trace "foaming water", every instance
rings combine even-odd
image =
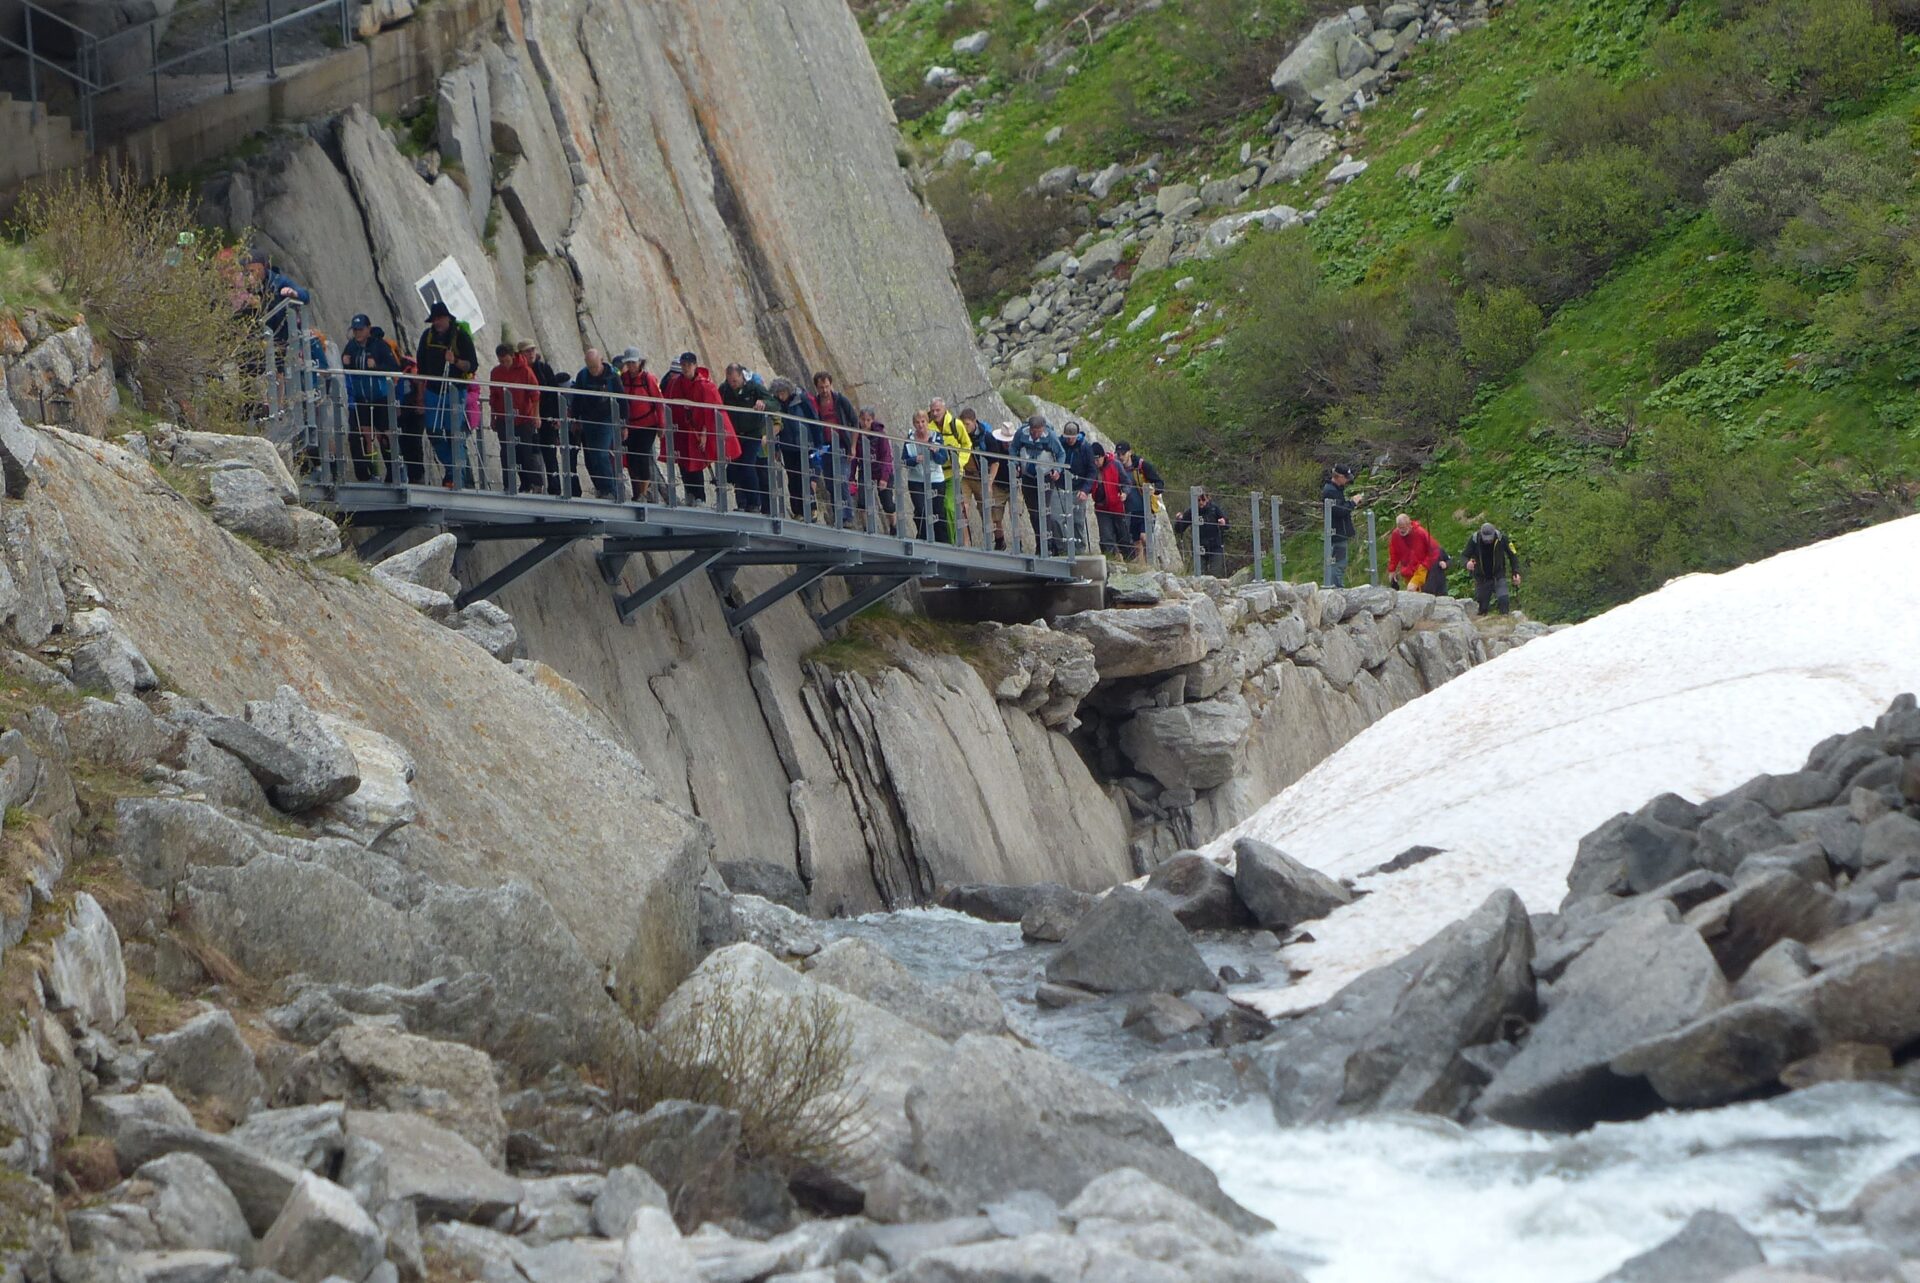
[[[1272,1244],[1314,1283],[1589,1283],[1678,1230],[1694,1212],[1711,1208],[1729,1213],[1762,1239],[1771,1261],[1863,1245],[1848,1226],[1828,1223],[1822,1214],[1844,1206],[1870,1177],[1920,1149],[1920,1099],[1891,1088],[1848,1083],[1710,1111],[1661,1114],[1638,1122],[1606,1125],[1575,1136],[1550,1136],[1490,1125],[1466,1127],[1427,1117],[1395,1114],[1323,1126],[1281,1128],[1263,1102],[1224,1108],[1176,1107],[1159,1112],[1181,1147],[1212,1167],[1228,1194],[1277,1225]],[[975,970],[988,975],[1019,1034],[1110,1082],[1155,1052],[1118,1026],[1125,1004],[1116,998],[1060,1012],[1038,1009],[1031,996],[1052,949],[1021,944],[1018,928],[931,909],[824,924],[825,935],[866,937],[925,980],[941,983]],[[1200,942],[1212,965],[1249,963],[1231,936]]]

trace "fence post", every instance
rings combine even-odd
[[[25,39],[29,88],[29,124],[38,123],[46,115],[39,104],[37,57],[34,42],[34,11],[30,9],[24,13]],[[89,150],[91,150],[91,138],[89,138]]]
[[[519,494],[519,483],[517,461],[517,438],[518,434],[517,411],[511,387],[501,389],[500,393],[505,411],[505,434],[499,434],[503,489],[510,497]]]
[[[1037,460],[1034,465],[1036,470],[1035,498],[1038,502],[1034,520],[1036,531],[1036,553],[1042,558],[1048,557],[1050,552],[1053,512],[1052,496],[1054,488],[1047,476],[1039,470],[1040,465]]]
[[[340,0],[339,6],[340,16],[340,27],[342,42],[342,49],[348,47],[352,42],[353,37],[352,24],[352,0]]]
[[[221,0],[221,14],[222,38],[226,85],[226,94],[234,93],[232,60],[233,56],[230,23],[230,0]]]
[[[266,20],[266,35],[269,79],[277,79],[275,35],[272,0],[265,0]]]
[[[1323,503],[1323,572],[1321,582],[1324,587],[1334,584],[1333,530],[1334,512],[1334,500],[1326,499]]]
[[[1270,520],[1269,535],[1275,564],[1273,578],[1275,583],[1284,583],[1284,543],[1281,519],[1281,499],[1277,496],[1269,496],[1270,508]]]
[[[1253,492],[1251,496],[1251,530],[1253,565],[1251,578],[1256,582],[1265,579],[1263,564],[1261,536],[1261,492]]]
[[[1377,549],[1376,510],[1369,507],[1367,514],[1368,536],[1369,574],[1370,586],[1379,586],[1379,580]]]
[[[975,448],[974,458],[978,466],[978,478],[981,496],[979,537],[981,551],[991,550],[993,545],[990,533],[991,527],[991,507],[992,503],[990,469],[990,462],[985,449]],[[986,439],[992,440],[990,433]]]
[[[1202,572],[1201,535],[1201,523],[1199,509],[1200,487],[1190,486],[1188,515],[1190,522],[1189,528],[1192,572],[1197,578]]]
[[[814,510],[814,498],[812,488],[811,465],[811,425],[802,424],[800,429],[802,433],[802,442],[800,450],[801,510],[800,521],[811,524]]]
[[[875,439],[874,434],[861,437],[861,465],[862,481],[861,490],[867,534],[879,534],[878,507],[878,496],[875,486],[872,467],[872,457]]]
[[[388,484],[397,484],[404,473],[404,464],[397,458],[402,449],[397,410],[397,378],[389,376],[386,380],[385,430],[383,454],[385,479]]]
[[[155,119],[161,115],[159,58],[158,51],[158,22],[148,23],[150,54],[150,71]]]

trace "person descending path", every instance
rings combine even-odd
[[[537,380],[525,355],[506,342],[496,346],[497,363],[489,375],[488,401],[494,432],[499,443],[503,481],[510,470],[515,473],[518,493],[531,493],[538,487],[538,453],[539,394]]]
[[[1405,513],[1396,515],[1394,528],[1389,537],[1389,574],[1395,587],[1414,592],[1423,591],[1433,566],[1440,556],[1439,545],[1425,528]]]
[[[631,398],[624,407],[626,424],[625,443],[626,465],[634,501],[648,502],[656,473],[654,458],[659,433],[664,421],[660,384],[646,368],[646,358],[633,346],[623,352],[620,365],[623,390]]]
[[[708,369],[690,352],[682,355],[679,371],[665,391],[666,397],[698,403],[674,407],[673,450],[691,502],[704,505],[707,501],[707,478],[717,463],[731,464],[741,456],[741,447],[723,399]],[[722,472],[714,478],[716,496],[725,479]]]
[[[1094,461],[1091,488],[1101,552],[1107,556],[1125,558],[1131,546],[1129,517],[1133,487],[1131,480],[1116,458],[1108,454],[1104,446],[1096,442],[1090,446]]]
[[[354,479],[363,482],[379,479],[379,460],[391,457],[393,449],[391,411],[393,376],[401,372],[400,358],[384,337],[376,337],[369,315],[356,314],[349,324],[349,340],[341,352],[341,368],[347,372],[346,381],[353,429],[348,438]]]
[[[823,370],[812,375],[814,393],[808,400],[812,418],[826,427],[823,434],[826,439],[815,451],[819,464],[816,474],[826,497],[826,520],[846,525],[851,523],[851,431],[858,428],[858,416],[849,398],[836,390],[832,376]]]
[[[1357,502],[1347,496],[1346,491],[1354,475],[1353,466],[1343,464],[1332,467],[1322,490],[1323,507],[1330,531],[1330,564],[1327,575],[1329,587],[1344,587],[1350,542],[1355,534],[1353,515]]]
[[[585,364],[573,379],[571,400],[572,414],[580,432],[587,472],[597,498],[615,500],[619,499],[615,458],[619,425],[626,417],[617,396],[624,390],[619,372],[606,362],[599,348],[588,348],[585,353]]]
[[[775,441],[787,491],[788,515],[791,519],[804,520],[807,514],[806,469],[809,454],[823,443],[823,430],[811,422],[811,407],[796,383],[785,378],[776,378],[771,386],[772,400],[779,419]]]
[[[1198,489],[1198,504],[1177,516],[1174,521],[1175,535],[1183,535],[1198,521],[1203,572],[1218,578],[1225,577],[1225,556],[1224,543],[1228,520],[1224,512],[1205,486]]]
[[[907,478],[909,507],[916,537],[924,541],[943,543],[951,542],[944,501],[945,471],[951,454],[931,425],[928,412],[915,410],[911,428],[901,448],[899,465]]]
[[[1477,533],[1470,538],[1462,560],[1473,578],[1475,599],[1479,613],[1484,616],[1492,603],[1503,616],[1510,611],[1509,585],[1516,587],[1521,583],[1519,559],[1510,539],[1492,523],[1482,525]]]
[[[719,390],[739,441],[739,458],[728,466],[728,475],[740,510],[761,514],[771,513],[766,454],[766,412],[772,397],[761,378],[736,362],[727,366]]]

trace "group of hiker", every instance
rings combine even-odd
[[[1388,542],[1388,568],[1391,584],[1396,588],[1442,596],[1448,595],[1448,574],[1455,560],[1420,522],[1403,512],[1397,515]],[[1511,611],[1511,588],[1521,584],[1520,562],[1510,537],[1489,521],[1471,535],[1459,561],[1471,577],[1478,611],[1483,615],[1493,608],[1503,615]],[[1349,546],[1355,535],[1353,516],[1359,498],[1346,492],[1356,473],[1351,465],[1340,464],[1330,470],[1322,492],[1329,533],[1329,586],[1344,586]]]
[[[1021,423],[992,424],[935,396],[897,440],[872,407],[857,407],[824,370],[802,384],[729,363],[718,381],[694,351],[683,352],[659,379],[636,347],[610,357],[589,347],[577,372],[557,371],[535,341],[496,344],[495,363],[482,378],[475,339],[444,301],[435,301],[411,353],[358,313],[336,358],[323,334],[309,332],[316,370],[338,368],[347,406],[349,465],[356,480],[429,484],[428,447],[444,488],[474,488],[484,428],[495,438],[500,477],[520,493],[649,502],[677,482],[690,503],[705,504],[725,486],[733,508],[981,548],[1014,549],[1008,513],[1023,510],[1031,548],[1068,552],[1095,546],[1111,557],[1145,559],[1149,525],[1164,508],[1165,478],[1125,440],[1109,448],[1072,420],[1057,431],[1037,412]],[[1472,577],[1478,609],[1508,612],[1520,565],[1510,538],[1490,523],[1473,533],[1461,558],[1452,558],[1420,523],[1402,512],[1389,538],[1389,572],[1394,586],[1443,596],[1456,559]],[[1344,463],[1329,470],[1322,493],[1329,549],[1328,585],[1344,586],[1358,497],[1347,493],[1356,471]],[[1204,487],[1194,505],[1172,517],[1176,536],[1192,537],[1206,573],[1225,576],[1228,515]],[[308,303],[308,291],[255,255],[247,270],[269,334],[280,348],[289,342],[285,301]]]

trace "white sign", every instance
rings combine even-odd
[[[464,322],[472,334],[477,336],[485,326],[485,319],[476,294],[460,266],[452,256],[448,256],[433,267],[428,274],[416,281],[416,289],[429,311],[435,302],[444,302],[457,322]]]

